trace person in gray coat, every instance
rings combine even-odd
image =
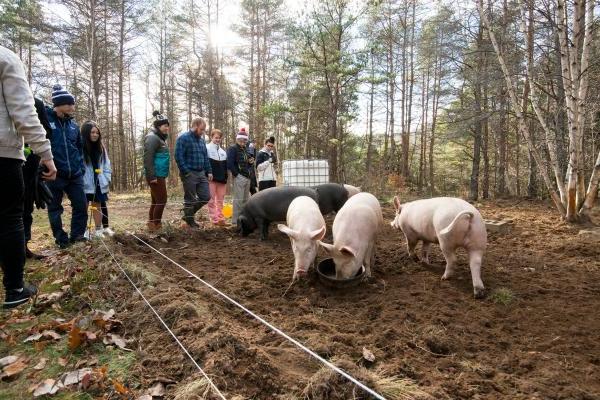
[[[46,169],[42,176],[47,180],[55,180],[57,171],[53,159],[50,142],[46,137],[46,132],[39,121],[34,106],[34,101],[23,66],[17,55],[0,45],[0,180],[3,192],[0,198],[0,263],[3,273],[3,282],[5,293],[3,308],[8,309],[24,304],[38,292],[34,285],[26,284],[23,279],[26,254],[23,219],[24,203],[24,184],[22,166],[25,160],[24,151],[24,140],[40,158],[40,162]]]

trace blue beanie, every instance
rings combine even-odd
[[[52,96],[52,100],[54,107],[65,105],[75,105],[75,99],[73,95],[66,90],[62,88],[61,84],[57,84],[53,86]]]

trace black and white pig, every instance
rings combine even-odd
[[[439,243],[446,262],[446,267],[442,279],[446,280],[452,276],[456,262],[456,248],[463,247],[468,251],[469,261],[475,298],[484,297],[485,291],[481,276],[481,266],[487,243],[487,233],[485,224],[480,213],[474,206],[463,200],[458,198],[443,197],[419,200],[403,204],[400,203],[400,199],[396,196],[394,202],[396,213],[395,219],[391,222],[391,226],[402,231],[406,237],[409,256],[416,260],[419,260],[414,251],[418,241],[422,241],[422,261],[429,265],[429,252],[431,243]]]
[[[317,202],[317,194],[314,189],[306,187],[299,187],[283,186],[263,190],[250,197],[241,212],[237,222],[243,236],[247,236],[255,230],[259,229],[261,233],[261,240],[267,240],[269,224],[275,221],[285,221],[288,209],[292,201],[299,196],[308,196]]]

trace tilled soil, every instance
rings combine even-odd
[[[386,222],[377,244],[376,264],[371,280],[344,291],[325,288],[318,281],[314,271],[284,294],[292,279],[293,257],[288,238],[273,228],[268,241],[260,242],[256,234],[245,239],[222,227],[193,233],[176,231],[160,236],[141,235],[144,240],[319,354],[355,375],[362,381],[392,399],[403,391],[414,398],[457,399],[600,399],[600,240],[578,235],[579,228],[559,222],[552,207],[536,202],[507,202],[478,204],[484,218],[511,218],[514,222],[512,232],[505,234],[490,233],[482,276],[488,295],[483,300],[474,300],[470,274],[463,252],[454,279],[441,282],[444,261],[438,246],[433,246],[431,266],[424,266],[408,258],[402,233],[393,230],[387,222],[394,216],[391,207],[384,210]],[[346,380],[321,369],[321,365],[286,340],[227,302],[205,286],[128,234],[121,234],[112,246],[120,260],[139,267],[154,277],[143,292],[195,358],[228,398],[277,399],[364,399],[371,398]],[[167,383],[171,397],[202,377],[138,296],[130,295],[119,315],[125,314],[143,361],[138,372],[149,382],[159,380]],[[363,347],[375,354],[374,363],[363,360]]]

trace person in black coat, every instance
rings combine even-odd
[[[31,239],[31,229],[33,221],[32,215],[34,210],[34,203],[36,179],[40,162],[40,157],[33,152],[26,142],[24,149],[24,153],[26,160],[22,167],[24,182],[24,198],[23,219],[25,238],[26,257],[30,259],[43,259],[45,256],[33,253],[28,247],[28,243]],[[52,131],[47,118],[44,102],[40,99],[34,97],[34,104],[37,115],[40,122],[46,132],[46,138],[51,140]]]

